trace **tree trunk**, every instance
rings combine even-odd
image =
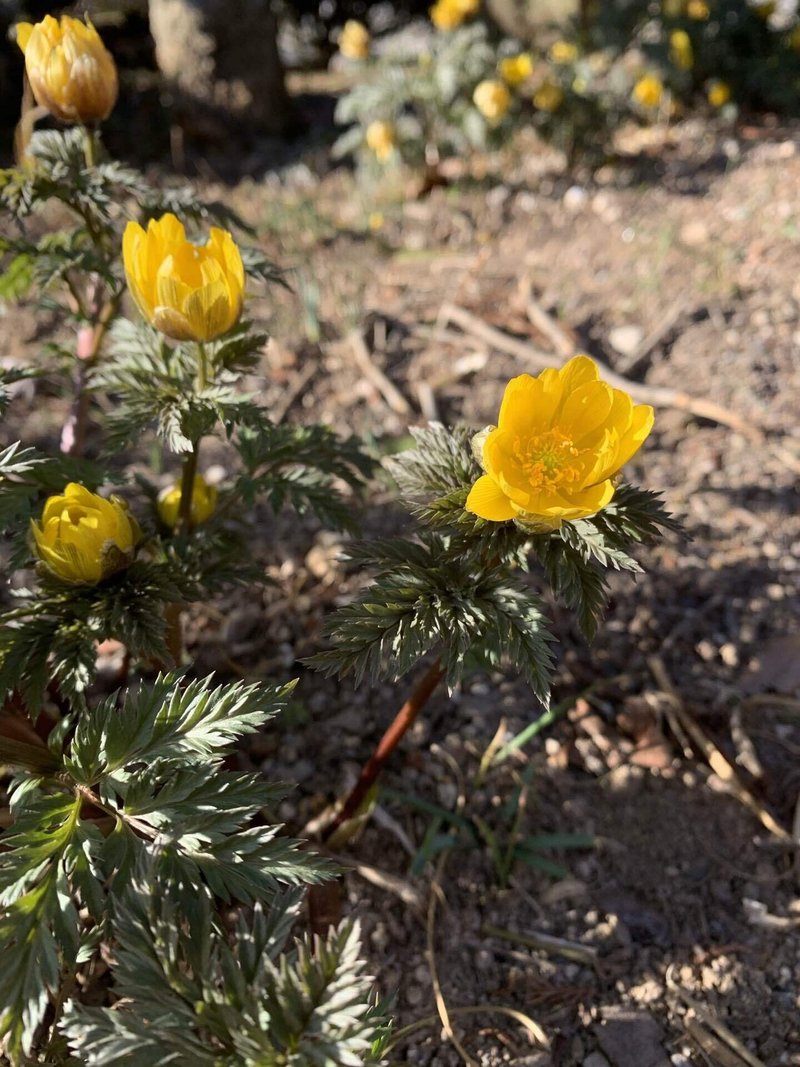
[[[277,26],[270,0],[149,0],[150,25],[159,69],[174,88],[183,107],[215,112],[226,119],[259,132],[275,134],[287,132],[294,123],[294,114],[284,83],[284,74],[277,47]]]

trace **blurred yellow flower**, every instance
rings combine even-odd
[[[386,121],[376,120],[369,124],[365,133],[365,141],[368,147],[372,150],[379,162],[386,163],[392,155],[396,145],[394,125]]]
[[[654,74],[648,74],[641,77],[636,83],[633,89],[634,100],[642,107],[648,109],[656,109],[660,104],[663,97],[663,84],[660,78]]]
[[[356,20],[346,20],[339,38],[339,50],[344,57],[351,60],[362,60],[368,57],[370,46],[370,34],[366,27],[360,22]]]
[[[688,0],[686,8],[686,12],[689,18],[699,21],[704,21],[708,19],[710,14],[710,9],[708,4],[703,0]]]
[[[715,108],[721,108],[731,100],[731,91],[729,85],[725,82],[721,80],[712,80],[707,87],[707,98],[710,105]]]
[[[548,79],[544,81],[533,96],[533,102],[535,107],[540,110],[548,112],[552,112],[556,111],[563,101],[564,95],[562,88],[554,82]]]
[[[683,14],[686,4],[686,0],[663,0],[662,9],[664,16],[668,18],[678,18]]]
[[[48,497],[40,521],[30,521],[37,554],[52,573],[68,583],[94,585],[128,565],[132,560],[136,543],[140,535],[139,527],[122,502],[114,498],[106,499],[89,491],[78,483],[69,483],[62,494]]]
[[[694,60],[692,43],[688,33],[684,30],[674,30],[670,36],[670,55],[674,64],[680,69],[686,71],[691,70]]]
[[[498,71],[505,82],[512,87],[517,87],[526,81],[531,75],[533,71],[533,61],[530,53],[520,53],[520,54],[502,59],[498,65]]]
[[[496,426],[476,436],[474,446],[486,473],[475,482],[465,504],[467,511],[495,523],[513,519],[539,529],[555,529],[564,521],[590,516],[609,504],[615,492],[614,477],[643,444],[653,426],[653,409],[646,405],[634,405],[629,396],[600,380],[597,365],[586,355],[578,355],[559,370],[547,369],[536,378],[525,373],[511,380],[506,387]]]
[[[436,28],[443,31],[451,31],[476,14],[480,5],[480,0],[438,0],[429,10],[429,15]]]
[[[192,494],[190,522],[192,526],[197,526],[207,521],[215,511],[218,495],[216,487],[208,484],[199,473],[194,479]],[[157,509],[160,520],[167,527],[173,529],[179,525],[182,492],[180,482],[161,490],[157,500]]]
[[[373,232],[377,232],[382,229],[385,223],[385,218],[383,213],[379,211],[372,211],[368,217],[367,222],[369,230]]]
[[[501,121],[508,111],[511,103],[511,95],[507,87],[501,80],[483,80],[475,89],[473,95],[473,103],[489,123],[497,123]]]
[[[183,224],[171,213],[158,220],[150,220],[146,231],[136,222],[128,222],[123,239],[123,261],[129,289],[143,316],[158,330],[174,340],[204,342],[213,340],[230,330],[239,318],[243,304],[245,276],[240,252],[229,231],[211,227],[207,244],[199,246],[187,240]]]
[[[39,24],[19,23],[15,26],[17,43],[24,54],[26,71],[36,101],[60,121],[90,125],[100,122],[107,118],[117,100],[118,80],[115,63],[92,24],[65,15],[58,19],[48,15]]]
[[[549,51],[549,57],[554,63],[561,64],[568,64],[574,62],[578,56],[578,48],[574,43],[561,40],[554,42]]]

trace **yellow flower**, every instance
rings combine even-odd
[[[217,500],[217,488],[208,484],[202,476],[198,474],[194,480],[192,494],[190,522],[192,526],[197,526],[207,521],[215,511]],[[160,520],[166,526],[174,530],[178,525],[180,516],[181,492],[180,482],[167,487],[160,492],[157,501],[157,509]]]
[[[559,370],[547,369],[536,378],[525,373],[511,380],[505,390],[497,426],[478,435],[474,444],[486,473],[475,482],[465,504],[467,511],[494,523],[513,519],[537,529],[556,529],[563,520],[573,520],[592,515],[608,505],[615,493],[614,477],[641,446],[653,426],[653,409],[646,405],[634,405],[629,395],[600,381],[597,365],[586,355],[578,355]]]
[[[699,21],[704,21],[708,19],[710,14],[710,9],[708,4],[703,0],[688,0],[686,11],[689,18]]]
[[[549,57],[554,63],[561,64],[569,64],[575,61],[578,55],[578,47],[573,43],[562,40],[558,40],[552,45],[549,51]]]
[[[731,91],[729,85],[723,81],[719,80],[712,80],[707,87],[707,98],[710,105],[715,108],[721,108],[731,100]]]
[[[140,532],[138,525],[122,502],[115,498],[106,499],[91,492],[79,484],[69,483],[62,494],[47,498],[40,522],[30,521],[38,556],[54,574],[68,583],[94,585],[130,564]]]
[[[691,70],[694,61],[692,44],[688,33],[684,30],[674,30],[670,36],[670,53],[673,63],[680,69],[686,71]]]
[[[479,0],[438,0],[429,10],[429,15],[436,28],[443,31],[450,31],[455,29],[468,19],[477,13],[480,5]]]
[[[686,4],[686,0],[663,0],[662,9],[664,16],[668,18],[678,18],[683,14]]]
[[[365,134],[365,141],[368,147],[373,151],[379,162],[386,163],[392,155],[396,144],[395,133],[393,125],[387,121],[375,120],[367,128]]]
[[[212,226],[207,244],[200,247],[188,241],[183,224],[172,214],[166,214],[160,220],[150,220],[146,231],[136,222],[128,222],[123,239],[123,261],[129,289],[142,314],[158,330],[174,340],[207,342],[229,331],[239,318],[243,302],[245,279],[241,254],[230,233]]]
[[[648,74],[640,78],[636,83],[633,90],[633,97],[640,106],[647,109],[656,109],[663,99],[663,84],[660,78],[654,74]]]
[[[363,60],[368,57],[370,45],[370,34],[366,27],[360,22],[356,20],[347,20],[344,25],[339,40],[339,50],[344,57],[351,60]]]
[[[563,100],[564,94],[560,86],[550,80],[545,80],[533,96],[533,103],[537,109],[548,112],[553,112],[558,109]]]
[[[476,107],[489,123],[497,123],[501,121],[508,111],[511,103],[511,95],[505,84],[498,80],[483,80],[475,89],[473,95],[473,101]]]
[[[531,76],[533,69],[533,61],[530,53],[520,53],[520,54],[502,59],[498,65],[499,73],[506,83],[513,87],[518,86],[526,81]]]
[[[24,54],[27,75],[36,101],[58,119],[68,123],[95,124],[107,118],[117,99],[118,81],[115,63],[92,24],[64,15],[60,20],[48,15],[40,23],[32,24],[23,22],[16,25],[16,41]]]

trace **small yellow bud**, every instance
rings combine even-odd
[[[721,108],[731,100],[731,91],[729,85],[723,81],[719,80],[712,80],[707,87],[707,98],[710,105],[715,108]]]
[[[573,43],[562,40],[558,40],[552,45],[549,51],[549,57],[553,63],[565,65],[572,63],[578,58],[578,47]]]
[[[673,62],[679,69],[686,71],[691,70],[694,60],[692,43],[688,33],[684,30],[674,30],[670,36],[670,55]]]
[[[386,121],[375,120],[367,128],[365,134],[365,141],[368,147],[375,155],[379,162],[385,163],[391,158],[396,146],[395,132],[392,124]]]
[[[657,108],[661,103],[663,96],[663,84],[660,78],[654,74],[646,74],[636,82],[633,91],[634,100],[642,107],[649,110]]]
[[[193,482],[190,522],[193,527],[206,522],[215,511],[218,496],[216,487],[208,484],[202,476],[197,474]],[[181,487],[178,482],[160,491],[157,501],[157,509],[160,520],[167,528],[174,529],[179,525],[181,498]]]
[[[232,328],[238,320],[243,304],[245,276],[240,252],[229,231],[211,227],[208,243],[200,247],[188,241],[183,224],[171,213],[158,220],[150,220],[146,231],[136,222],[128,222],[123,239],[123,261],[129,289],[143,316],[158,330],[174,340],[204,342],[216,339]]]
[[[473,102],[482,115],[492,124],[498,123],[504,118],[508,111],[511,103],[511,96],[509,90],[503,82],[498,80],[483,80],[475,89],[473,95]]]
[[[480,5],[480,0],[438,0],[429,10],[429,15],[436,28],[442,31],[451,31],[459,27],[462,23],[476,14]]]
[[[703,21],[708,20],[710,13],[710,9],[705,0],[688,0],[686,11],[689,18],[698,21]]]
[[[502,59],[498,65],[498,71],[505,82],[512,87],[517,87],[529,79],[533,71],[533,61],[530,53],[520,53],[520,54]]]
[[[65,15],[58,19],[48,15],[39,24],[19,23],[16,27],[16,40],[24,55],[26,71],[36,101],[60,121],[89,125],[99,123],[108,117],[117,99],[118,81],[115,63],[92,24]]]
[[[138,525],[123,502],[115,498],[106,499],[75,483],[69,483],[61,495],[52,496],[46,501],[40,522],[32,521],[31,528],[38,556],[51,572],[64,581],[73,584],[94,585],[127,566],[131,562],[140,533]]]
[[[560,86],[550,80],[546,80],[538,89],[533,97],[534,106],[538,109],[547,112],[552,112],[556,111],[563,101],[564,95],[563,91]]]
[[[370,34],[366,27],[360,22],[356,20],[348,20],[344,25],[339,40],[339,50],[344,57],[351,60],[363,60],[368,57],[370,46]]]

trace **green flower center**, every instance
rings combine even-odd
[[[580,451],[575,447],[572,439],[556,428],[541,434],[526,438],[517,438],[514,444],[514,457],[521,468],[532,490],[536,492],[553,492],[576,481],[580,475],[579,465],[576,461]]]

